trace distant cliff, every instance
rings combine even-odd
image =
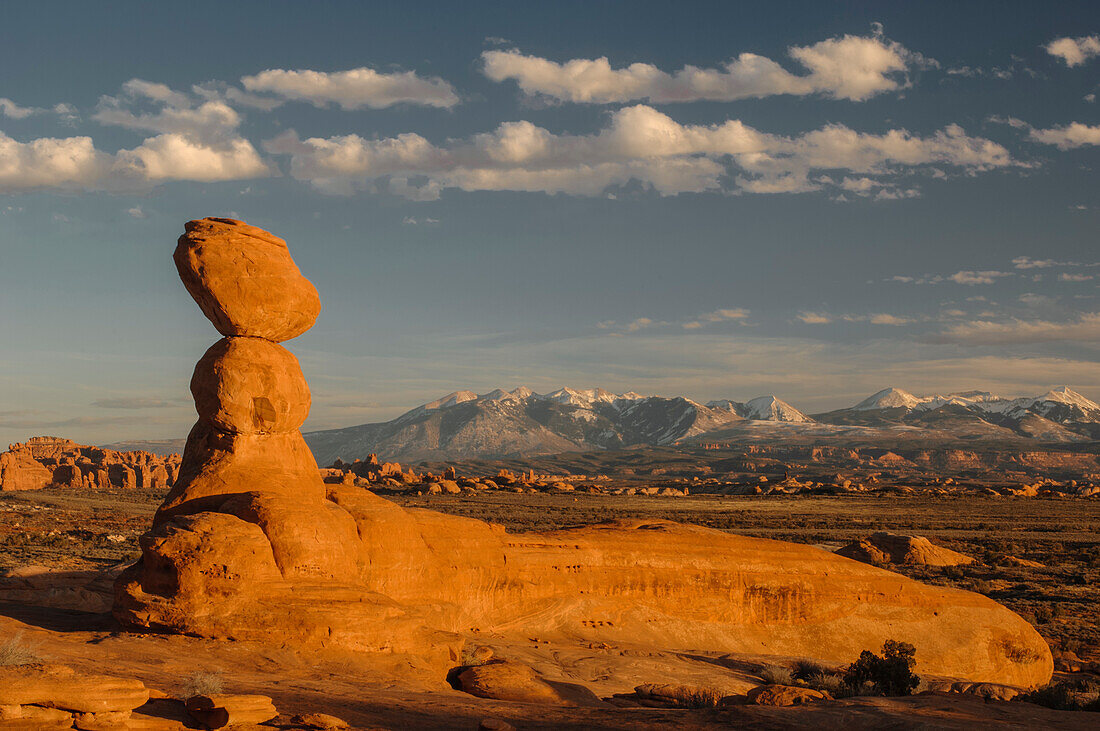
[[[31,438],[27,442],[9,445],[8,451],[0,454],[0,491],[41,489],[50,486],[61,486],[77,488],[135,488],[164,489],[174,484],[179,468],[180,458],[178,454],[163,456],[141,451],[118,451],[79,444],[67,439],[44,436]]]

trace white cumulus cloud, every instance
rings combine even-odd
[[[39,138],[26,143],[15,140],[0,132],[0,192],[8,193],[41,188],[55,188],[68,190],[93,187],[109,172],[112,162],[111,156],[95,149],[92,138],[84,136],[65,138]]]
[[[1100,125],[1091,126],[1076,122],[1065,126],[1046,129],[1032,129],[1029,136],[1035,141],[1046,144],[1054,145],[1063,150],[1092,145],[1100,145]]]
[[[606,57],[591,59],[574,59],[561,63],[511,50],[490,50],[482,54],[484,75],[495,81],[515,80],[524,93],[577,103],[615,103],[646,99],[654,103],[690,102],[703,100],[724,101],[784,94],[797,95],[822,94],[839,99],[861,101],[884,92],[896,90],[906,85],[905,72],[913,66],[929,63],[925,58],[877,35],[861,36],[846,35],[803,47],[791,47],[788,54],[809,72],[802,75],[792,74],[770,58],[745,52],[718,68],[704,68],[688,65],[671,74],[647,62],[614,69]]]
[[[210,146],[180,134],[164,134],[146,140],[136,148],[119,152],[113,171],[124,178],[157,183],[173,180],[187,180],[207,182],[242,179],[267,176],[271,171],[251,143],[241,138],[233,139],[222,145]]]
[[[320,108],[334,103],[347,111],[366,107],[378,109],[404,103],[444,108],[454,107],[460,100],[454,89],[449,83],[438,77],[422,77],[412,71],[381,73],[366,67],[332,72],[300,70],[269,69],[254,75],[242,77],[241,83],[249,92],[270,93],[289,100],[308,102]]]
[[[273,154],[289,155],[291,175],[325,191],[347,193],[382,175],[405,179],[424,175],[428,192],[438,195],[440,189],[536,191],[591,196],[602,195],[608,188],[637,181],[663,195],[736,189],[757,193],[805,192],[831,184],[831,178],[810,179],[814,170],[839,170],[853,173],[897,176],[912,168],[930,164],[958,166],[972,172],[1015,164],[1007,150],[990,140],[969,136],[955,124],[926,138],[900,129],[879,135],[857,132],[839,124],[792,137],[764,133],[736,120],[710,125],[683,125],[651,107],[638,105],[616,111],[605,129],[590,135],[559,135],[526,121],[502,123],[496,130],[440,146],[413,132],[384,139],[366,139],[356,134],[300,140],[292,131],[267,142],[264,149]]]
[[[1100,55],[1100,35],[1091,35],[1074,38],[1066,37],[1057,39],[1049,43],[1046,47],[1048,53],[1062,59],[1069,68],[1081,65],[1093,57]]]
[[[24,107],[7,98],[0,97],[0,115],[13,119],[22,119],[28,117],[41,111],[41,110],[31,107]]]

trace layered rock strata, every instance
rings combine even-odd
[[[325,484],[298,430],[309,411],[309,393],[295,358],[277,343],[305,331],[317,316],[316,293],[295,267],[284,241],[264,231],[226,218],[189,222],[174,256],[188,290],[225,337],[200,360],[191,383],[199,418],[190,435],[178,479],[141,543],[144,556],[116,584],[115,616],[128,625],[223,638],[332,643],[361,650],[408,653],[454,664],[465,637],[477,632],[614,643],[658,649],[787,655],[843,664],[890,638],[916,645],[920,673],[1028,686],[1047,682],[1053,665],[1046,644],[1024,620],[982,595],[920,584],[904,577],[807,546],[745,537],[657,520],[621,521],[572,530],[514,535],[486,522],[400,507],[352,484]]]
[[[161,456],[142,451],[123,452],[79,444],[70,440],[53,437],[34,437],[23,443],[11,444],[8,451],[0,454],[0,491],[40,489],[51,486],[82,488],[133,488],[164,489],[174,483],[180,462],[179,455]]]

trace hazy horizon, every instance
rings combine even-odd
[[[0,111],[0,443],[50,433],[88,443],[185,437],[195,415],[187,384],[195,363],[218,336],[179,283],[170,255],[187,219],[225,214],[285,237],[299,266],[319,289],[324,311],[313,330],[285,345],[299,357],[314,397],[307,431],[383,421],[450,392],[526,386],[542,394],[564,386],[716,400],[774,395],[810,414],[848,406],[890,385],[919,395],[982,389],[1008,396],[1037,396],[1060,384],[1100,401],[1100,194],[1095,168],[1100,159],[1100,8],[1094,3],[1032,3],[783,5],[560,3],[545,5],[410,3],[291,5],[195,3],[187,7],[50,3],[7,8]]]

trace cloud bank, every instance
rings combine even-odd
[[[691,102],[704,100],[727,101],[784,94],[799,96],[819,94],[838,99],[861,101],[885,92],[898,90],[909,84],[904,74],[912,67],[933,63],[895,43],[876,35],[868,37],[846,35],[803,47],[792,46],[787,53],[809,72],[803,75],[792,74],[770,58],[750,53],[743,53],[720,68],[704,68],[688,65],[674,73],[665,72],[650,63],[635,63],[623,68],[613,68],[607,58],[574,59],[561,63],[511,50],[492,50],[482,53],[483,71],[493,81],[515,80],[524,94],[577,103],[619,103],[647,99],[653,103]]]
[[[755,193],[806,192],[835,184],[830,177],[812,177],[818,171],[832,170],[892,176],[930,164],[956,166],[972,172],[1015,165],[1006,148],[987,139],[969,136],[955,124],[924,138],[899,129],[877,135],[858,132],[842,125],[830,125],[794,138],[764,133],[735,120],[713,125],[683,125],[649,106],[638,105],[615,111],[605,129],[589,136],[558,135],[526,121],[503,123],[495,131],[439,146],[414,133],[372,140],[356,135],[301,139],[291,132],[264,143],[268,153],[290,156],[290,174],[326,192],[349,193],[375,179],[391,175],[391,190],[413,192],[410,197],[433,198],[443,189],[536,191],[587,196],[602,195],[608,188],[636,181],[662,195],[709,191],[736,190]],[[409,181],[419,177],[426,182],[414,187]]]
[[[272,170],[251,143],[239,135],[240,116],[223,102],[199,102],[162,84],[135,79],[125,83],[119,97],[102,96],[92,118],[101,124],[135,130],[161,133],[145,139],[135,147],[109,153],[96,149],[91,137],[38,138],[27,142],[20,142],[0,132],[0,193],[18,192],[37,189],[131,191],[141,191],[160,183],[178,180],[206,182],[243,179],[270,175]],[[149,107],[148,111],[133,111],[140,106]]]

